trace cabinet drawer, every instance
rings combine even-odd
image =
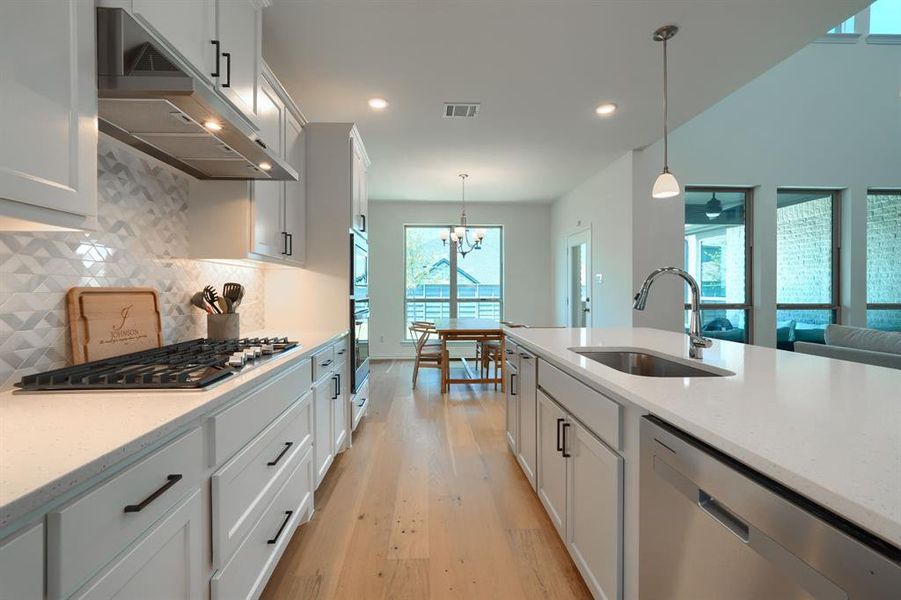
[[[334,346],[330,346],[313,355],[312,359],[313,363],[313,374],[312,378],[313,382],[318,382],[325,376],[330,373],[333,368],[335,361]]]
[[[160,449],[65,507],[47,514],[47,543],[48,594],[52,599],[67,595],[137,538],[190,491],[199,487],[203,468],[203,437],[200,429],[196,429]]]
[[[294,402],[310,390],[312,382],[310,360],[303,360],[298,364],[279,374],[270,382],[252,392],[240,401],[212,417],[210,430],[212,443],[211,466],[220,465],[232,456]]]
[[[284,482],[296,466],[298,461],[312,445],[312,392],[308,392],[273,423],[212,476],[212,515],[213,559],[214,567],[221,566],[228,559]]]
[[[257,597],[265,586],[266,582],[298,525],[309,517],[312,510],[313,494],[313,470],[312,451],[307,451],[300,463],[264,513],[224,567],[216,572],[211,579],[211,600]]]
[[[0,547],[0,600],[41,600],[44,596],[44,530],[43,525],[39,524],[3,543]]]
[[[505,345],[505,359],[512,367],[518,368],[520,356],[519,355],[520,350],[518,346],[507,338]]]
[[[349,357],[349,341],[347,337],[345,337],[333,345],[335,365],[340,365],[347,361]]]
[[[608,398],[543,360],[539,360],[538,375],[538,386],[545,390],[547,394],[559,403],[606,443],[614,449],[621,450],[621,406]]]

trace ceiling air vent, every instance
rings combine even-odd
[[[444,103],[444,118],[472,118],[478,115],[480,107],[480,103]]]

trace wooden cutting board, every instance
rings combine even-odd
[[[158,292],[152,288],[123,288],[78,287],[70,289],[67,295],[67,308],[71,338],[73,365],[143,350],[157,348],[162,345],[162,328]]]

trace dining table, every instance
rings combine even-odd
[[[451,384],[500,384],[502,393],[505,389],[505,343],[504,326],[499,320],[472,318],[448,318],[435,321],[434,328],[441,342],[442,360],[442,393],[448,392]],[[480,364],[477,376],[469,366],[465,356],[460,358],[466,377],[451,378],[450,369],[450,360],[447,343],[461,341],[474,342],[482,346],[484,352],[485,343],[496,342],[499,346],[499,359],[492,377],[490,372],[486,372],[484,378]]]

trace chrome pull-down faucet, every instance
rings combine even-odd
[[[699,306],[700,300],[700,288],[693,276],[684,270],[676,267],[661,267],[649,274],[634,298],[633,308],[637,310],[644,310],[651,286],[656,279],[665,274],[671,274],[682,278],[689,287],[691,294],[691,300],[690,304],[691,310],[689,333],[690,344],[689,349],[689,357],[700,360],[703,356],[703,349],[712,346],[712,340],[701,336],[701,330]]]

